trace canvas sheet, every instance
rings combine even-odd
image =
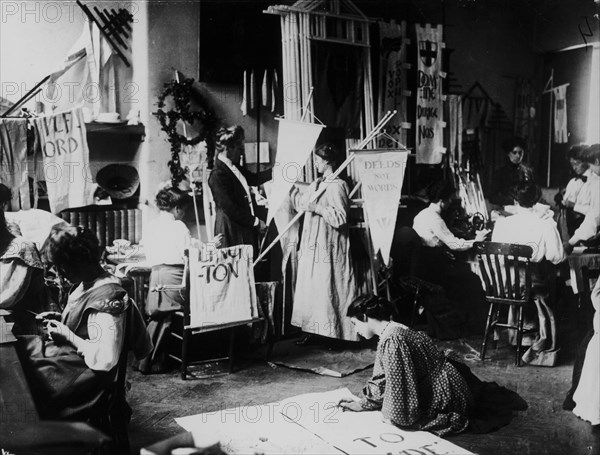
[[[336,404],[340,398],[351,395],[349,389],[343,388],[327,392],[299,395],[288,399],[263,405],[250,405],[176,419],[177,423],[189,431],[210,431],[219,436],[223,449],[235,453],[316,453],[357,455],[362,454],[435,455],[459,455],[472,454],[469,451],[427,432],[402,430],[384,421],[380,412],[344,412]]]

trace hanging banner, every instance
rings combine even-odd
[[[277,151],[273,173],[272,185],[269,197],[269,207],[267,219],[267,224],[269,223],[289,193],[292,186],[302,176],[302,169],[309,157],[324,126],[316,124],[283,119],[279,119]]]
[[[462,133],[463,129],[462,124],[462,95],[448,95],[447,100],[449,131],[449,152],[450,164],[456,163],[459,166],[463,166],[462,153]]]
[[[402,24],[379,22],[380,48],[379,107],[379,118],[383,118],[388,111],[397,111],[397,115],[389,121],[384,130],[389,137],[381,136],[377,139],[377,148],[397,148],[397,142],[404,144],[407,143],[407,130],[412,126],[407,120],[407,97],[412,94],[407,89],[406,72],[412,66],[406,62],[407,45],[411,42],[406,37],[406,22],[402,20]]]
[[[406,164],[409,151],[399,150],[370,150],[368,151],[355,151],[355,166],[361,183],[365,209],[367,213],[370,232],[375,252],[380,251],[385,264],[389,264],[390,250],[392,243]]]
[[[30,208],[30,196],[28,178],[28,169],[26,156],[27,152],[27,118],[4,119],[0,119],[0,182],[12,190],[12,195],[11,206],[14,211]]]
[[[554,100],[554,142],[559,144],[568,142],[567,119],[567,100],[566,96],[568,84],[564,84],[553,88]]]
[[[52,115],[34,118],[33,121],[43,157],[43,172],[47,187],[49,203],[52,213],[58,213],[65,209],[85,206],[93,204],[94,200],[93,195],[95,188],[90,172],[89,154],[82,108],[78,108],[71,110]]]
[[[194,329],[219,324],[223,324],[250,320],[258,316],[257,302],[253,266],[253,249],[251,245],[238,245],[233,247],[203,251],[196,249],[190,249],[190,324]]]
[[[442,25],[433,28],[428,23],[425,27],[415,26],[418,45],[418,74],[416,103],[417,101],[416,124],[416,164],[439,164],[445,151],[443,144],[443,129],[445,125],[443,118],[443,110],[442,79],[445,75],[441,68],[442,64],[442,49],[445,45],[442,41]]]

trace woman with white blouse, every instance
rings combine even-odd
[[[184,252],[191,247],[192,241],[190,231],[182,220],[191,202],[191,196],[185,192],[176,188],[169,187],[160,190],[156,196],[156,205],[159,210],[158,217],[146,229],[142,242],[147,262],[152,268],[149,285],[150,290],[162,285],[179,285],[183,282],[184,264]],[[146,304],[146,315],[150,320],[148,328],[154,347],[149,356],[134,367],[145,374],[165,372],[169,369],[168,361],[167,342],[170,331],[172,315],[175,311],[181,310],[185,304],[183,291],[175,290],[156,292],[149,292]],[[213,241],[216,248],[220,246],[223,236],[217,235]]]

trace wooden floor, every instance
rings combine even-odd
[[[560,364],[553,368],[525,366],[518,368],[513,365],[514,357],[512,348],[502,344],[489,352],[491,359],[484,362],[477,361],[475,353],[479,348],[479,339],[475,338],[440,343],[441,347],[449,347],[455,350],[479,377],[488,381],[494,381],[519,393],[529,403],[529,410],[518,413],[509,426],[490,434],[480,435],[466,433],[450,437],[452,442],[473,452],[484,455],[526,454],[581,455],[600,454],[600,434],[588,424],[562,408],[563,399],[570,385],[575,342],[564,339]],[[240,369],[232,375],[182,381],[177,373],[145,376],[132,371],[130,375],[132,386],[129,399],[135,413],[130,428],[132,447],[136,449],[183,431],[173,420],[178,417],[240,406],[272,402],[303,393],[327,391],[346,386],[355,393],[359,393],[365,381],[369,378],[370,370],[362,371],[343,378],[324,377],[313,373],[272,366],[263,360],[243,360],[239,362]]]

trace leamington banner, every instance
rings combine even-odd
[[[372,241],[375,252],[380,251],[385,264],[389,264],[390,250],[394,234],[395,225],[408,154],[408,151],[370,150],[368,151],[355,151],[355,165],[362,187],[361,186]]]
[[[303,167],[308,159],[324,126],[316,124],[283,119],[279,119],[278,140],[277,151],[273,173],[272,188],[268,197],[269,207],[267,223],[272,219],[289,193],[292,186],[301,176]]]
[[[200,251],[196,249],[190,249],[190,314],[192,327],[204,327],[217,324],[221,324],[251,320],[258,316],[256,293],[253,266],[253,249],[251,245],[238,245],[233,247],[219,249],[209,252],[207,260],[201,258]]]
[[[407,97],[412,94],[407,88],[407,70],[412,66],[406,62],[407,45],[411,42],[406,37],[406,22],[402,20],[402,24],[379,22],[380,46],[379,108],[379,118],[383,118],[387,111],[397,111],[397,115],[392,118],[386,125],[384,131],[392,138],[382,136],[377,139],[377,148],[396,148],[398,141],[403,144],[407,143],[407,130],[412,126],[407,120]]]
[[[446,76],[442,69],[442,49],[445,45],[442,41],[442,25],[433,28],[428,24],[424,27],[415,25],[418,44],[418,87],[417,91],[416,159],[416,164],[439,164],[445,151],[443,144],[443,128],[445,124],[443,120],[443,102],[441,78]]]
[[[65,209],[84,206],[93,204],[93,194],[95,189],[90,172],[89,154],[82,108],[75,109],[51,115],[34,118],[33,121],[43,157],[43,172],[47,187],[50,208],[53,213],[58,213]]]

